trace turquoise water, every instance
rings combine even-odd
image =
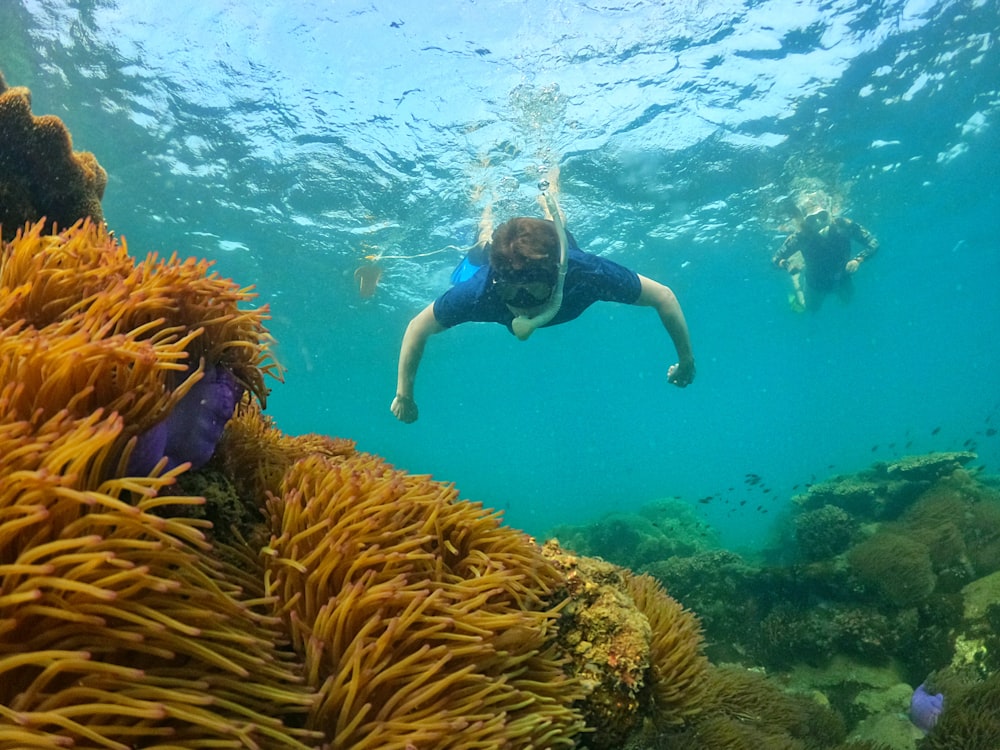
[[[1000,9],[997,2],[559,2],[175,2],[0,0],[0,65],[10,84],[31,87],[35,114],[57,114],[69,125],[76,149],[93,151],[110,176],[104,202],[107,221],[139,256],[154,250],[204,256],[270,306],[286,383],[275,385],[267,410],[287,433],[318,432],[349,438],[407,470],[455,483],[463,496],[504,510],[509,523],[535,534],[674,495],[686,500],[735,547],[764,543],[778,511],[803,484],[904,454],[975,446],[988,473],[1000,473],[1000,325],[997,173],[1000,169]],[[539,174],[560,167],[563,209],[581,245],[672,286],[686,311],[698,364],[698,380],[684,391],[665,384],[673,348],[651,309],[598,305],[576,321],[518,342],[499,326],[467,325],[431,339],[417,382],[420,421],[403,426],[390,415],[400,338],[409,318],[446,288],[462,247],[473,242],[478,215],[491,195],[497,220],[535,214]],[[782,238],[783,201],[802,179],[819,180],[849,215],[876,233],[883,249],[856,277],[856,297],[848,307],[831,298],[817,314],[797,315],[787,307],[787,279],[768,262]],[[375,297],[362,300],[353,274],[367,255],[380,255],[383,274]]]

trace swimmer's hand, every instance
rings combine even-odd
[[[694,360],[690,359],[672,365],[668,370],[667,376],[668,382],[681,388],[688,386],[693,382],[696,370]]]
[[[419,413],[417,405],[412,397],[397,394],[394,399],[390,407],[393,414],[402,422],[409,424],[415,422],[418,418]]]

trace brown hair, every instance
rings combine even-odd
[[[558,265],[560,258],[560,249],[558,236],[553,222],[540,219],[525,217],[517,217],[509,220],[497,228],[493,234],[489,262],[500,274],[519,271],[530,267]]]

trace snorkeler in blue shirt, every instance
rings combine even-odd
[[[414,395],[414,382],[428,337],[465,322],[499,322],[523,341],[537,328],[564,323],[574,319],[596,301],[609,301],[655,308],[676,349],[678,362],[668,367],[667,380],[682,389],[694,380],[695,364],[683,311],[671,289],[613,262],[580,250],[572,236],[565,230],[554,197],[544,194],[552,221],[525,217],[513,218],[496,229],[491,242],[482,244],[488,262],[469,278],[456,284],[414,317],[405,331],[400,352],[396,393],[390,409],[401,422],[412,423],[419,417]]]

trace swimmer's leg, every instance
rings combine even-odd
[[[840,300],[845,305],[852,301],[854,294],[853,278],[849,275],[843,275],[837,288],[837,293]]]
[[[805,266],[804,258],[799,251],[789,257],[785,266],[791,280],[793,288],[793,294],[789,300],[792,307],[795,311],[800,312],[804,311],[807,306],[803,273]]]
[[[549,169],[539,184],[545,184],[544,192],[546,192],[558,201],[560,190],[559,182],[560,172],[560,167],[557,165]],[[539,194],[538,201],[547,219],[552,220],[552,217],[545,200],[543,196]],[[566,219],[564,213],[560,208],[561,218],[565,225]]]
[[[477,246],[484,246],[491,241],[493,232],[493,215],[492,200],[486,204],[484,208],[478,224]]]
[[[803,287],[801,286],[799,274],[791,276],[793,287],[793,292],[788,295],[788,303],[793,312],[800,313],[806,311],[806,299]]]

